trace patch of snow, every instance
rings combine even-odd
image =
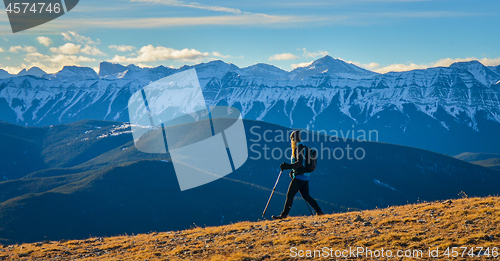
[[[442,126],[448,130],[449,130],[449,126],[445,123],[447,122],[442,121],[440,122]]]
[[[396,189],[387,184],[380,181],[376,179],[374,179],[373,182],[378,185],[388,188],[394,191],[396,191]]]
[[[372,117],[380,117],[379,113],[392,107],[404,114],[403,105],[414,104],[418,110],[434,118],[439,106],[456,119],[461,114],[467,115],[468,119],[465,124],[478,131],[476,117],[479,111],[485,112],[488,119],[500,122],[500,89],[487,83],[500,83],[500,75],[494,70],[476,62],[465,63],[454,66],[381,74],[373,73],[331,57],[323,57],[310,65],[287,72],[271,65],[259,64],[240,69],[235,65],[217,61],[174,69],[162,67],[152,68],[142,68],[132,65],[126,67],[116,66],[119,70],[114,71],[112,64],[106,64],[110,69],[103,70],[103,74],[112,73],[100,79],[91,68],[69,67],[64,69],[56,75],[45,75],[41,78],[30,76],[12,77],[0,80],[0,101],[5,100],[15,114],[18,123],[27,125],[39,123],[49,119],[67,120],[68,117],[75,118],[92,108],[101,108],[96,117],[104,119],[127,120],[127,104],[122,101],[123,95],[133,94],[151,82],[173,73],[195,68],[208,106],[226,104],[239,107],[244,118],[252,111],[252,119],[266,119],[271,111],[277,110],[276,105],[283,103],[278,110],[289,118],[290,126],[302,128],[307,126],[295,126],[293,116],[301,106],[296,106],[304,101],[312,113],[312,121],[304,124],[311,126],[320,114],[333,103],[337,104],[341,112],[357,123],[367,122]],[[167,99],[165,103],[177,104],[173,99]],[[443,127],[450,126],[450,122],[445,122]],[[358,114],[367,116],[359,119]]]

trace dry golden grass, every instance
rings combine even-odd
[[[291,248],[315,251],[326,247],[334,251],[360,247],[364,247],[374,250],[383,249],[392,251],[403,250],[423,250],[423,259],[431,260],[427,255],[429,248],[441,248],[440,258],[431,258],[435,260],[448,260],[453,258],[442,255],[446,247],[458,247],[458,253],[462,254],[460,247],[492,247],[500,248],[500,197],[488,197],[486,198],[466,198],[447,203],[438,202],[417,204],[366,211],[345,213],[311,217],[295,217],[280,221],[245,222],[219,227],[196,228],[183,231],[156,233],[102,238],[90,238],[86,240],[55,241],[6,246],[0,247],[0,260],[303,260],[308,258],[291,257]],[[472,257],[466,256],[462,259],[486,261],[487,257]],[[413,258],[388,258],[394,260],[410,260]],[[375,259],[364,256],[358,260],[370,260]],[[362,220],[356,220],[358,214]],[[326,260],[337,258],[322,258]]]

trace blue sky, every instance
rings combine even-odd
[[[111,61],[126,65],[131,63],[142,66],[156,66],[161,65],[175,67],[218,59],[244,67],[259,63],[268,63],[289,71],[297,66],[302,66],[327,54],[377,72],[397,71],[436,66],[447,66],[456,61],[478,59],[486,65],[500,65],[500,59],[500,1],[482,0],[472,1],[450,0],[336,0],[324,1],[286,0],[200,1],[160,0],[108,0],[104,1],[82,0],[75,8],[64,16],[38,27],[14,34],[11,30],[5,10],[0,15],[0,66],[13,74],[26,67],[38,66],[48,72],[56,72],[66,65],[77,65],[97,68],[101,61]]]

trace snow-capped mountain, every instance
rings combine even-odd
[[[6,71],[2,69],[0,69],[0,79],[12,77],[12,75]]]
[[[54,74],[47,75],[45,78],[62,82],[67,82],[71,83],[88,80],[96,80],[100,79],[99,75],[91,68],[87,67],[65,66],[62,70]]]
[[[28,70],[24,69],[17,74],[17,76],[25,76],[30,75],[34,76],[41,77],[47,74],[46,73],[46,72],[41,69],[37,67],[33,67],[29,69]]]
[[[294,69],[291,73],[293,79],[301,79],[318,74],[325,74],[338,76],[353,77],[357,78],[365,76],[372,76],[377,74],[377,73],[363,69],[357,66],[329,56],[326,56],[322,58],[315,61],[311,64],[305,67],[301,67]]]
[[[40,76],[14,76],[0,80],[0,119],[23,125],[36,126],[73,122],[83,119],[95,119],[128,121],[127,102],[131,95],[151,82],[180,71],[195,68],[208,105],[230,105],[238,108],[246,119],[262,120],[283,125],[287,127],[344,131],[338,135],[345,136],[346,131],[377,130],[379,141],[415,146],[449,154],[458,154],[464,151],[497,152],[500,144],[497,134],[500,128],[500,67],[487,67],[476,61],[455,63],[449,67],[439,67],[413,71],[378,74],[329,56],[325,56],[309,65],[288,72],[268,64],[258,64],[242,69],[233,64],[217,61],[173,69],[162,66],[154,68],[141,68],[134,65],[125,66],[103,62],[98,75],[92,68],[68,66],[56,74],[47,74]]]
[[[489,66],[488,68],[489,68],[499,74],[500,74],[500,65],[496,66],[497,67],[493,66]]]
[[[112,76],[112,75],[121,73],[127,70],[127,67],[124,66],[119,64],[115,64],[107,62],[102,62],[100,65],[99,76],[101,77]]]

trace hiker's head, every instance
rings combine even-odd
[[[292,143],[296,143],[301,141],[300,132],[299,130],[296,130],[292,132],[290,136],[290,139]]]

